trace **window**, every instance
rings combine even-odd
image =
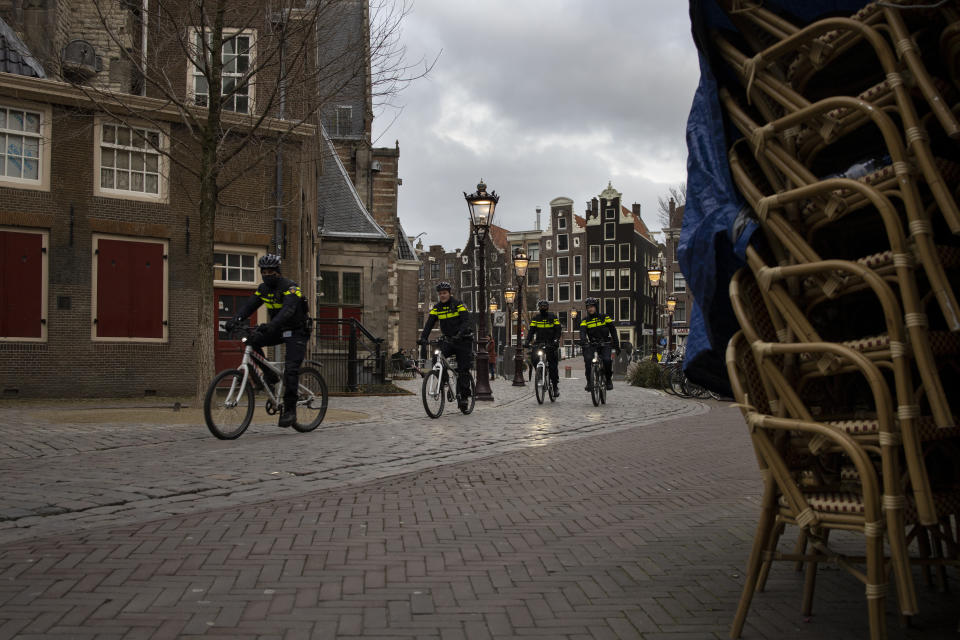
[[[573,242],[574,247],[580,247],[581,242],[579,237],[574,237]]]
[[[538,285],[540,281],[539,276],[539,268],[528,268],[527,275],[527,284],[532,286],[534,285]]]
[[[326,319],[351,319],[362,320],[362,271],[341,271],[327,268],[323,270],[318,270],[316,317]]]
[[[673,292],[686,292],[686,282],[683,273],[679,271],[675,271],[674,273]]]
[[[551,250],[552,246],[552,241],[548,239],[548,240],[545,241],[545,247],[547,251]]]
[[[624,321],[629,321],[631,313],[631,303],[630,298],[619,298],[619,320]]]
[[[612,290],[616,290],[616,269],[604,269],[604,289],[609,291]]]
[[[431,279],[438,279],[440,276],[440,264],[435,262],[431,262],[430,265],[430,275]]]
[[[612,262],[616,261],[616,245],[610,244],[604,246],[604,260],[607,262]]]
[[[609,223],[604,223],[604,240],[616,240],[616,223],[612,222],[607,222]]]
[[[214,281],[218,284],[238,284],[242,283],[253,284],[257,282],[257,260],[258,256],[256,251],[243,252],[224,248],[215,248],[214,254]]]
[[[574,255],[574,265],[573,276],[580,276],[582,273],[582,256],[578,255]]]
[[[569,284],[562,283],[558,284],[558,288],[557,292],[558,296],[558,302],[570,302],[570,288]]]
[[[497,285],[501,284],[501,267],[496,267],[491,269],[490,270],[490,285]]]
[[[546,287],[547,295],[547,301],[550,302],[554,302],[554,285],[549,283]]]
[[[461,273],[461,287],[472,287],[472,271],[468,270],[462,270]]]
[[[221,57],[223,65],[221,90],[223,109],[242,113],[252,113],[253,95],[251,77],[247,75],[253,67],[255,32],[251,30],[241,31],[224,29]],[[201,68],[190,64],[190,93],[196,105],[207,106],[209,99],[209,91],[208,80]],[[208,55],[207,47],[202,46],[200,31],[195,29],[193,33],[193,44],[196,49],[195,58]],[[206,36],[209,44],[213,34],[207,31]]]
[[[92,339],[97,340],[112,340],[162,342],[167,341],[167,280],[167,245],[165,241],[94,235],[93,241],[92,280],[95,287],[92,297]]]
[[[569,241],[568,234],[557,234],[557,251],[569,251]]]
[[[9,183],[17,188],[40,189],[49,190],[50,153],[49,148],[49,125],[51,117],[50,107],[35,110],[18,108],[11,104],[2,104],[0,108],[0,182]]]
[[[160,151],[166,144],[165,137],[159,130],[128,126],[101,120],[99,124],[99,142],[97,146],[98,180],[95,195],[111,197],[127,197],[157,201],[166,197],[165,181],[166,167],[165,159]]]
[[[545,261],[545,277],[549,278],[553,277],[553,259],[548,257]]]
[[[333,129],[337,135],[342,136],[353,134],[353,107],[348,105],[337,105],[335,115],[336,120]]]
[[[673,314],[673,322],[686,322],[685,301],[678,300],[675,308]]]
[[[623,261],[630,262],[630,243],[621,243],[619,246],[619,261]]]
[[[418,280],[423,280],[424,278],[424,266],[422,262],[418,267]]]
[[[569,257],[566,256],[562,257],[557,257],[557,277],[565,276],[569,276]]]
[[[47,331],[48,232],[9,228],[0,230],[0,300],[0,341],[46,341]]]
[[[619,288],[623,291],[629,291],[631,288],[631,270],[628,268],[622,268],[619,270],[620,278],[620,284]]]
[[[567,227],[567,221],[565,217],[561,214],[559,214],[557,220],[557,228],[560,229],[566,229]]]
[[[589,246],[590,256],[590,263],[596,263],[601,261],[601,245],[594,244]]]
[[[604,219],[607,220],[614,220],[616,217],[616,212],[614,208],[606,208],[605,211]]]
[[[590,269],[590,281],[589,285],[590,291],[601,291],[601,269]]]
[[[583,295],[582,286],[582,282],[577,280],[574,284],[574,296],[573,300],[578,301],[582,300]]]
[[[535,262],[539,261],[539,255],[540,251],[538,242],[530,242],[527,246],[528,261]]]
[[[617,298],[606,298],[603,300],[604,306],[604,313],[612,319],[616,319],[616,314]]]
[[[454,262],[447,262],[445,265],[445,276],[448,280],[452,280],[454,277]]]
[[[557,314],[559,321],[563,331],[569,330],[568,327],[568,311],[559,311]]]

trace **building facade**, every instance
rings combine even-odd
[[[665,272],[664,277],[668,296],[675,296],[677,302],[670,323],[670,344],[675,348],[684,348],[689,331],[689,323],[693,302],[693,297],[687,286],[686,279],[680,268],[678,257],[678,247],[685,205],[677,206],[672,197],[669,202],[669,218],[670,226],[663,229],[665,240],[664,255]]]

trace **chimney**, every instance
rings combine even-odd
[[[537,206],[536,209],[536,222],[535,229],[539,231],[540,229],[541,231],[541,207]]]
[[[591,201],[591,211],[595,213],[595,214],[598,213],[599,209],[599,203],[597,198],[593,198]]]
[[[632,206],[632,212],[635,217],[642,219],[641,214],[641,205],[638,203],[633,203]]]
[[[673,197],[671,197],[669,201],[669,212],[671,224],[672,226],[673,216],[673,215],[675,211],[675,201]]]

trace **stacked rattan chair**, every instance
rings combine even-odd
[[[764,509],[731,637],[739,637],[753,592],[762,589],[765,577],[784,529],[794,525],[802,531],[793,559],[804,559],[808,571],[802,611],[811,612],[816,564],[826,558],[839,562],[828,541],[829,530],[848,529],[866,536],[865,572],[852,571],[867,584],[872,638],[885,638],[883,606],[885,575],[893,576],[900,613],[908,617],[922,611],[910,568],[911,561],[949,563],[959,556],[957,513],[960,507],[960,230],[960,2],[872,2],[850,17],[831,17],[800,26],[752,1],[720,0],[734,28],[711,34],[716,61],[721,61],[719,99],[733,134],[728,156],[732,180],[759,223],[745,266],[731,284],[731,297],[742,331],[729,347],[728,366],[735,394],[744,412],[765,479]]]

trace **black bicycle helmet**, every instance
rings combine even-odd
[[[258,264],[259,269],[270,269],[279,270],[281,265],[282,260],[280,256],[275,254],[266,254],[259,259]]]
[[[596,298],[592,297],[588,297],[584,302],[584,303],[586,307],[593,306],[599,308],[599,300]]]
[[[436,292],[443,290],[451,291],[452,289],[451,284],[446,281],[439,281],[436,286]]]
[[[549,308],[549,302],[545,299],[539,299],[537,302],[537,307],[538,309],[543,308]]]

